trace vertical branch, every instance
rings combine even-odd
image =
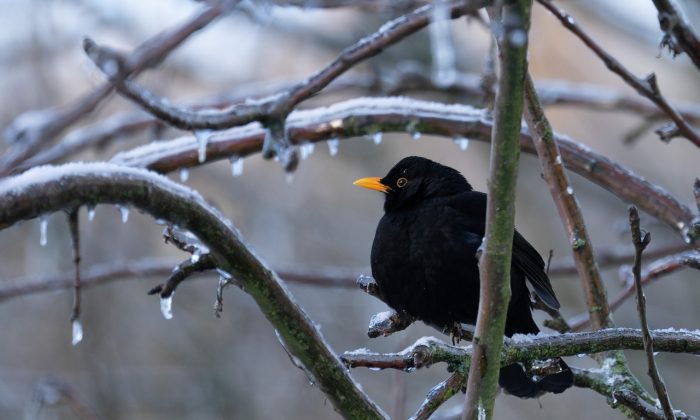
[[[642,332],[642,336],[648,365],[648,373],[651,379],[656,393],[663,409],[665,418],[673,420],[675,418],[666,387],[659,373],[655,362],[652,337],[649,331],[646,314],[646,299],[642,289],[641,276],[641,263],[642,253],[650,242],[651,236],[649,232],[642,232],[640,228],[640,219],[636,207],[630,205],[629,210],[629,219],[632,236],[632,241],[635,248],[635,254],[633,270],[637,300],[637,308],[639,315]]]
[[[524,114],[533,138],[533,143],[541,162],[544,179],[547,183],[565,229],[569,234],[574,259],[585,294],[588,311],[593,329],[599,329],[612,326],[609,316],[609,309],[605,290],[593,252],[591,241],[586,229],[582,214],[564,167],[559,148],[554,138],[552,129],[545,115],[531,78],[528,74],[525,84],[525,107]]]
[[[79,207],[70,211],[68,215],[69,228],[72,241],[73,259],[75,270],[75,274],[73,286],[73,303],[72,312],[70,320],[72,324],[72,344],[77,345],[82,339],[82,327],[80,323],[81,299],[81,288],[80,265],[81,258],[80,251],[79,221],[78,217],[79,213]]]
[[[504,7],[502,17],[502,30],[500,34],[501,62],[495,110],[495,123],[492,135],[491,155],[485,236],[483,247],[485,251],[480,259],[480,299],[474,343],[474,349],[468,382],[463,419],[492,418],[508,304],[510,299],[510,277],[514,223],[514,200],[520,148],[519,144],[523,99],[523,87],[527,66],[526,58],[531,2],[527,0],[520,0],[515,3]]]

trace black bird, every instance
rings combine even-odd
[[[356,185],[385,193],[384,214],[377,227],[371,253],[372,274],[386,303],[395,310],[409,315],[443,331],[450,330],[460,323],[475,324],[478,309],[480,281],[476,254],[485,233],[486,194],[475,190],[458,171],[425,158],[412,156],[405,158],[395,165],[384,178],[364,178],[354,181]],[[525,238],[515,231],[513,246],[511,276],[511,297],[505,327],[505,335],[510,337],[517,333],[536,334],[539,330],[532,317],[530,293],[526,284],[526,279],[545,304],[555,309],[560,306],[544,269],[545,265],[540,255]],[[560,371],[542,378],[529,378],[520,363],[502,367],[498,382],[507,392],[522,398],[538,397],[542,392],[561,393],[573,384],[572,372],[563,360],[558,359]]]

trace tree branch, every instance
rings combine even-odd
[[[698,69],[700,69],[700,42],[694,33],[691,26],[685,20],[672,0],[652,0],[658,12],[658,17],[660,28],[665,34],[661,42],[661,46],[667,46],[674,56],[685,52]]]
[[[641,265],[642,253],[651,240],[651,236],[649,232],[643,232],[640,228],[640,221],[638,211],[634,206],[629,206],[629,218],[632,235],[632,240],[635,250],[635,256],[633,268],[633,273],[637,299],[637,308],[639,315],[641,325],[644,348],[646,354],[648,366],[648,373],[650,377],[664,413],[667,420],[674,420],[675,418],[666,387],[659,373],[655,362],[654,353],[654,346],[648,326],[646,312],[646,299],[642,290],[641,275]]]
[[[584,292],[589,315],[594,329],[606,328],[612,326],[609,315],[606,293],[594,255],[592,246],[579,205],[574,195],[574,191],[563,166],[563,161],[551,127],[537,96],[531,77],[527,74],[525,84],[525,119],[534,137],[533,142],[541,163],[544,177],[570,240],[573,256]]]
[[[35,218],[47,212],[99,203],[127,204],[149,213],[156,218],[168,220],[193,233],[209,248],[218,266],[237,277],[279,334],[286,346],[314,376],[316,383],[343,416],[358,418],[385,418],[384,414],[356,385],[307,315],[293,300],[279,278],[254,255],[228,220],[203,200],[199,194],[152,172],[109,164],[76,164],[53,167],[44,167],[33,169],[21,175],[0,182],[0,196],[4,197],[0,205],[0,228],[5,228],[20,221]]]
[[[486,214],[486,227],[482,246],[484,251],[479,261],[480,283],[479,307],[473,344],[474,351],[467,383],[463,420],[492,419],[500,366],[497,362],[501,351],[508,307],[511,295],[510,278],[515,207],[514,201],[520,150],[519,142],[523,102],[523,84],[527,70],[527,50],[531,0],[521,0],[503,7],[501,26],[502,33],[497,34],[501,64],[494,108],[495,118],[492,136],[488,196]]]
[[[585,32],[578,26],[573,17],[562,9],[553,5],[550,0],[538,0],[538,2],[548,10],[568,29],[601,59],[608,69],[619,76],[629,85],[634,88],[637,92],[651,101],[660,109],[676,124],[672,127],[662,127],[656,131],[662,140],[667,142],[678,135],[683,136],[700,148],[700,136],[693,127],[689,125],[681,115],[672,107],[661,93],[657,84],[655,75],[653,73],[643,79],[638,78],[599,45]]]

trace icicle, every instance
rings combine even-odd
[[[373,141],[375,145],[377,145],[381,144],[383,136],[383,134],[380,130],[372,135],[372,141]]]
[[[215,312],[216,317],[220,319],[223,308],[223,290],[229,283],[231,277],[230,273],[227,272],[218,268],[216,270],[219,274],[219,280],[216,294],[216,298],[214,306]]]
[[[454,142],[459,146],[462,151],[466,151],[468,149],[470,141],[468,138],[464,137],[454,137]]]
[[[194,131],[194,135],[198,142],[198,161],[201,163],[205,162],[206,158],[206,154],[207,144],[212,133],[212,130],[208,130],[198,130]]]
[[[187,181],[189,177],[189,170],[186,168],[181,168],[179,172],[180,180],[182,183],[187,182]]]
[[[81,321],[78,319],[76,319],[72,321],[72,345],[75,346],[81,342],[83,338],[83,330]]]
[[[48,220],[47,216],[43,215],[42,215],[40,219],[40,245],[42,246],[46,246],[47,244],[47,236]]]
[[[193,264],[197,263],[200,259],[202,252],[202,250],[198,247],[196,247],[190,259],[191,263]]]
[[[173,318],[172,310],[172,301],[174,293],[174,291],[171,295],[165,298],[161,297],[160,304],[160,309],[163,316],[163,317],[168,320]]]
[[[327,142],[330,156],[336,156],[338,152],[340,142],[338,138],[332,138],[334,139],[329,139]]]
[[[418,121],[414,120],[412,120],[406,125],[406,129],[409,134],[411,135],[414,140],[416,140],[420,139],[421,135],[420,131],[418,129]]]
[[[91,221],[93,221],[95,217],[95,206],[88,206],[87,209],[88,220]]]
[[[243,168],[244,162],[242,158],[238,156],[232,156],[230,159],[232,176],[239,176],[243,174]]]
[[[119,210],[121,214],[121,217],[122,223],[127,223],[129,215],[129,207],[127,206],[121,205],[117,205],[117,207]]]
[[[302,160],[303,160],[310,156],[313,152],[315,148],[315,147],[314,143],[306,142],[308,143],[304,143],[299,146],[300,156]]]
[[[450,28],[450,8],[449,1],[445,0],[437,0],[433,2],[434,6],[431,20],[430,31],[430,35],[432,55],[432,78],[435,84],[439,87],[446,87],[453,83],[456,79],[455,58],[454,48]]]

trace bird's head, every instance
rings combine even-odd
[[[425,199],[436,197],[448,196],[472,190],[471,186],[457,170],[422,157],[413,156],[402,159],[382,178],[376,177],[362,178],[355,181],[354,185],[386,193],[384,208],[386,212],[403,207],[409,206]]]

